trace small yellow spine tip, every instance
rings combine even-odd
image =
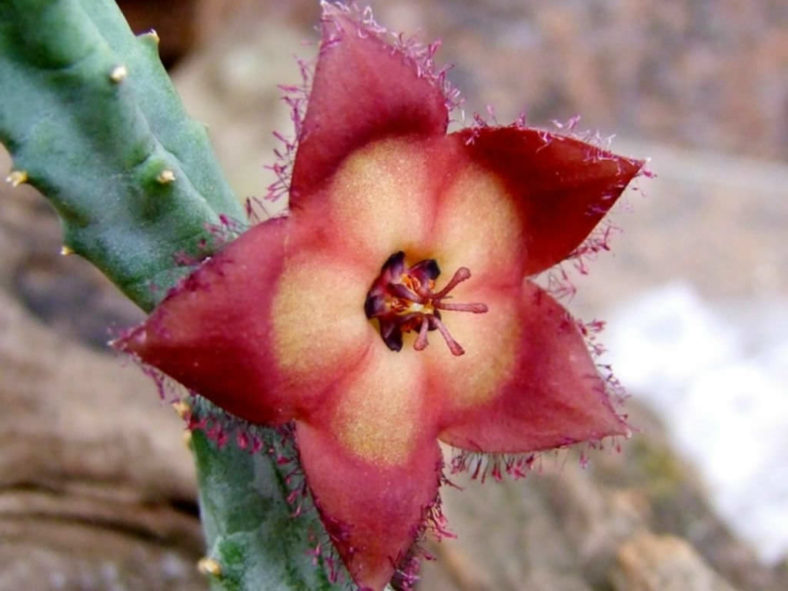
[[[157,182],[163,185],[169,184],[176,180],[175,174],[172,170],[168,169],[164,169],[158,174],[156,178]]]
[[[154,43],[158,45],[160,41],[160,37],[155,29],[151,29],[151,30],[143,35],[143,36],[151,39],[155,42]]]
[[[190,406],[187,402],[183,400],[179,400],[171,404],[173,409],[178,415],[181,419],[186,420],[189,415],[191,410]]]
[[[192,431],[188,429],[183,430],[182,439],[184,445],[187,449],[191,450],[192,444]]]
[[[110,76],[111,81],[115,83],[119,83],[126,79],[128,75],[128,71],[125,65],[118,65],[111,71]]]
[[[66,245],[61,246],[61,247],[59,252],[61,256],[69,256],[74,254],[75,252],[72,248]]]
[[[28,181],[28,175],[26,171],[22,170],[13,170],[6,178],[6,182],[8,182],[11,186],[15,188]]]
[[[198,571],[202,574],[217,577],[221,576],[222,570],[220,563],[215,559],[207,557],[203,557],[198,561],[197,566]]]

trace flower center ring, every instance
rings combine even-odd
[[[409,267],[405,263],[405,253],[400,251],[390,256],[381,268],[380,274],[373,283],[366,297],[364,308],[367,319],[377,318],[382,339],[388,348],[399,352],[403,346],[402,335],[407,332],[419,332],[413,347],[419,352],[428,346],[428,332],[438,330],[454,356],[464,355],[464,349],[452,336],[441,318],[441,310],[477,313],[487,313],[488,305],[481,303],[458,303],[446,301],[451,298],[450,293],[456,286],[471,277],[470,269],[461,266],[454,274],[448,284],[435,293],[435,280],[440,274],[440,269],[435,259],[425,259]]]

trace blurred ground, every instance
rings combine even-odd
[[[463,92],[469,114],[493,103],[498,120],[505,124],[525,109],[531,123],[547,125],[582,113],[581,127],[621,136],[612,146],[623,153],[650,158],[659,178],[644,183],[617,209],[614,253],[594,262],[589,277],[577,276],[578,293],[569,306],[584,317],[611,317],[631,299],[680,279],[708,303],[755,311],[788,301],[788,250],[784,246],[788,217],[788,124],[788,8],[778,0],[571,1],[544,3],[515,0],[375,1],[377,19],[396,30],[420,31],[424,39],[443,38],[439,61],[457,64],[449,76]],[[31,191],[0,187],[0,398],[5,406],[0,425],[0,560],[11,567],[0,572],[0,589],[198,589],[202,585],[191,566],[201,553],[189,461],[176,421],[157,405],[153,385],[100,350],[110,326],[127,326],[141,316],[82,261],[58,256],[59,226],[43,200]],[[708,491],[693,467],[676,455],[658,419],[634,401],[629,410],[642,432],[616,452],[595,453],[587,470],[571,454],[544,460],[540,472],[518,483],[469,485],[464,492],[446,491],[447,514],[460,539],[429,547],[440,559],[427,565],[422,590],[625,590],[780,589],[788,587],[788,563],[763,566],[750,546],[736,538],[710,507]],[[192,113],[208,125],[221,159],[241,197],[264,194],[273,129],[288,130],[289,121],[274,84],[299,80],[292,55],[310,56],[318,10],[315,2],[209,0],[182,12],[182,26],[171,25],[172,51],[176,80]],[[156,24],[142,10],[136,18],[140,31]]]

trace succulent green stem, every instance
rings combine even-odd
[[[158,58],[156,35],[133,36],[114,3],[97,0],[3,0],[0,4],[0,77],[3,101],[0,110],[0,139],[12,154],[15,169],[49,198],[62,219],[65,246],[94,263],[133,300],[149,311],[179,274],[173,263],[173,253],[182,251],[197,257],[200,238],[211,243],[207,225],[220,225],[220,214],[243,220],[243,211],[218,168],[202,125],[188,118]]]

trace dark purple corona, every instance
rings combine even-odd
[[[440,274],[440,269],[435,259],[425,259],[409,267],[405,263],[405,252],[399,251],[389,257],[382,267],[380,275],[374,281],[367,295],[364,306],[366,317],[378,319],[381,337],[388,348],[394,351],[400,351],[403,344],[403,332],[419,332],[413,346],[418,352],[428,346],[428,331],[438,330],[452,353],[458,356],[464,354],[464,350],[452,336],[441,320],[441,311],[461,311],[475,313],[485,313],[488,309],[484,303],[456,303],[444,301],[451,298],[448,294],[460,283],[471,277],[470,270],[465,267],[459,268],[445,287],[434,293],[435,280]]]

